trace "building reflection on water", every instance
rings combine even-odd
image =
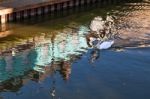
[[[16,91],[25,83],[29,81],[27,80],[32,80],[38,82],[44,80],[47,76],[52,75],[54,75],[56,71],[57,72],[61,75],[64,80],[68,80],[70,78],[71,70],[71,66],[74,61],[78,59],[83,52],[86,52],[87,48],[88,48],[86,40],[84,36],[86,36],[83,34],[87,33],[87,28],[83,27],[80,27],[77,31],[73,33],[73,32],[58,33],[58,35],[56,35],[52,34],[50,37],[43,33],[42,36],[38,36],[33,38],[32,41],[28,42],[24,45],[20,45],[20,47],[14,47],[15,50],[11,49],[9,51],[5,52],[1,52],[0,59],[0,91]],[[12,56],[12,52],[14,53]]]

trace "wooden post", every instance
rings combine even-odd
[[[6,31],[7,29],[7,27],[6,23],[2,23],[4,24],[1,24],[1,31]]]
[[[11,14],[13,13],[9,14],[9,21],[12,21],[13,19],[13,14]]]
[[[60,10],[63,11],[63,4],[65,3],[60,3]]]
[[[57,11],[57,4],[54,4],[54,11]]]
[[[43,5],[41,8],[41,15],[44,15],[45,13],[45,7]]]
[[[27,18],[27,10],[24,10],[24,18]]]
[[[27,12],[27,17],[30,18],[31,18],[31,9],[28,9]]]
[[[2,25],[4,23],[6,23],[6,15],[1,15],[1,21]]]
[[[70,1],[69,7],[72,7],[73,5],[73,1]]]
[[[24,11],[19,12],[21,13],[21,19],[24,19]]]
[[[20,13],[18,12],[16,12],[16,19],[17,21],[20,17]]]
[[[38,8],[36,8],[34,9],[35,13],[35,16],[38,16]]]
[[[83,5],[85,1],[83,0],[81,0],[81,5]],[[88,2],[90,0],[86,1]]]
[[[75,6],[79,6],[79,0],[76,0],[75,5]]]
[[[48,13],[49,11],[48,6],[46,6],[44,10],[44,13]]]
[[[51,11],[51,5],[48,5],[48,13],[52,12]]]
[[[55,9],[54,5],[51,5],[51,11],[54,11]]]
[[[67,2],[63,3],[63,9],[66,9],[67,7]]]
[[[41,15],[42,11],[41,13],[41,7],[39,7],[38,10],[37,14],[40,15]]]
[[[33,9],[31,9],[31,16],[35,16],[35,10]]]

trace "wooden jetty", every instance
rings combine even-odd
[[[108,4],[113,4],[121,0],[12,0],[6,1],[8,0],[1,2],[0,3],[0,23],[2,24],[10,21],[23,19],[44,14],[49,13],[60,10],[69,9],[71,8],[80,6],[88,4],[96,3],[101,2],[99,3],[103,5]]]

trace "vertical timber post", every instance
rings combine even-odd
[[[4,14],[5,15],[1,15],[1,22],[2,24],[6,23],[6,15]]]

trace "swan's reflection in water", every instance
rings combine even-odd
[[[93,49],[90,54],[91,54],[90,59],[89,58],[90,63],[93,63],[100,58],[100,50],[98,49]]]
[[[59,73],[64,80],[68,80],[70,76],[71,72],[71,66],[73,62],[79,58],[83,53],[87,51],[88,46],[84,34],[87,33],[88,29],[86,27],[82,26],[75,32],[69,31],[64,33],[52,34],[50,37],[44,33],[40,36],[38,37],[34,37],[32,42],[29,43],[31,44],[22,45],[21,48],[16,47],[17,50],[21,49],[21,51],[20,52],[16,52],[14,51],[12,56],[12,49],[6,53],[1,54],[0,59],[0,80],[1,84],[0,87],[0,91],[15,91],[19,90],[19,88],[30,80],[32,80],[39,83],[39,82],[43,81],[46,77],[51,75],[52,76],[57,72]],[[52,94],[54,93],[53,91]]]

